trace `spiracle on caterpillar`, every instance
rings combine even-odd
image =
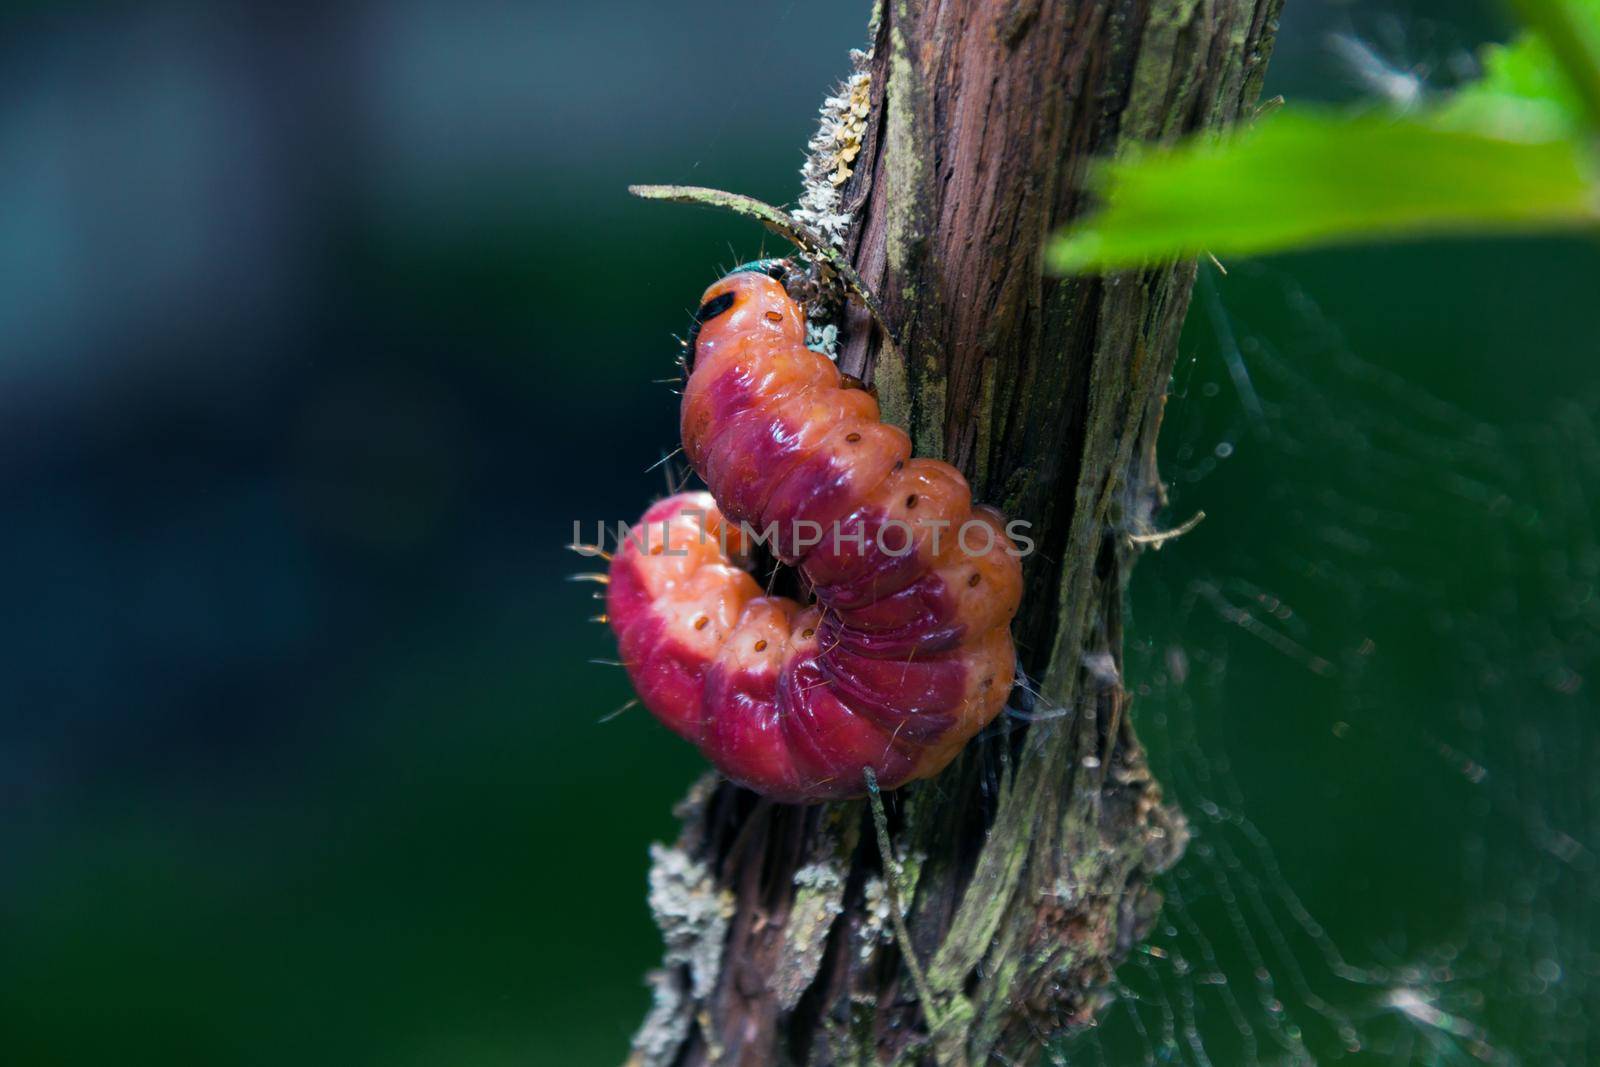
[[[710,491],[677,493],[651,506],[609,559],[606,616],[639,699],[664,724],[693,743],[728,779],[782,802],[810,802],[863,795],[872,779],[884,790],[939,773],[1004,706],[1013,683],[1015,656],[1009,627],[1022,599],[1020,556],[998,511],[973,504],[969,487],[957,469],[935,458],[913,458],[907,433],[882,421],[875,397],[843,377],[828,358],[806,347],[806,317],[780,281],[785,261],[765,261],[736,270],[706,289],[688,341],[681,413],[682,448]],[[779,563],[794,570],[809,601],[764,592],[750,568],[753,551],[763,541]]]

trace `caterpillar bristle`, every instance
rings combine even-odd
[[[605,624],[609,622],[608,614],[602,613],[597,615],[589,617],[588,621],[592,622]]]
[[[566,580],[574,582],[581,582],[585,581],[594,582],[600,584],[609,584],[610,580],[609,576],[603,573],[593,572],[587,572],[568,575]]]
[[[613,720],[634,706],[638,705],[639,701],[635,698],[630,700],[612,712],[600,718],[596,723],[603,724]]]
[[[586,557],[597,557],[609,562],[612,558],[611,554],[597,545],[587,545],[575,542],[564,547],[569,550]]]
[[[675,456],[683,451],[682,446],[680,446],[665,454],[657,461],[646,468],[645,473],[652,471],[665,464]]]
[[[591,658],[586,662],[595,665],[614,667],[623,667],[624,665],[621,661],[599,658]]]

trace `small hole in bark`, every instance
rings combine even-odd
[[[906,501],[906,507],[909,509],[915,508],[917,504],[918,500],[917,494],[911,494]]]

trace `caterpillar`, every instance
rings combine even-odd
[[[621,541],[609,563],[606,614],[637,696],[662,723],[696,745],[726,777],[771,798],[796,803],[862,795],[869,769],[884,790],[939,773],[1003,707],[1013,681],[1015,655],[1009,628],[1021,599],[1021,562],[998,511],[973,505],[968,484],[955,468],[937,459],[913,458],[907,433],[882,421],[875,396],[845,379],[830,360],[805,346],[805,315],[771,270],[761,264],[729,274],[705,290],[686,349],[687,377],[681,407],[682,449],[710,491],[679,493],[655,503]],[[766,594],[748,568],[758,543],[799,575],[813,602]]]

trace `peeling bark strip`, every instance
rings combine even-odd
[[[841,201],[857,208],[844,252],[881,302],[898,344],[883,349],[864,312],[854,311],[840,355],[842,370],[875,380],[888,419],[908,426],[920,454],[945,457],[966,472],[978,498],[1033,524],[1025,603],[1014,629],[1027,671],[1042,687],[1034,721],[1006,723],[972,745],[942,777],[886,797],[908,927],[935,1003],[919,1004],[894,936],[882,865],[863,801],[800,808],[777,805],[707,776],[681,805],[682,838],[655,854],[651,901],[670,944],[631,1062],[641,1065],[899,1063],[978,1064],[1030,1060],[1046,1036],[1089,1021],[1109,970],[1150,927],[1160,902],[1149,880],[1180,857],[1187,835],[1181,815],[1163,804],[1128,720],[1121,676],[1123,583],[1162,498],[1153,446],[1196,267],[1191,263],[1104,278],[1052,280],[1041,275],[1044,237],[1085,209],[1087,162],[1129,144],[1226,124],[1254,105],[1282,0],[949,0],[935,5],[889,0],[874,18],[870,118]]]

